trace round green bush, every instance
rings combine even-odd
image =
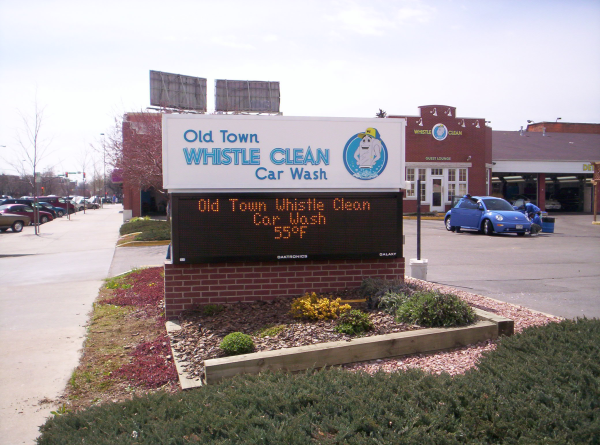
[[[237,355],[252,352],[254,348],[254,344],[252,338],[248,335],[244,334],[240,332],[233,332],[224,337],[224,338],[220,345],[220,349],[224,351],[228,355]]]
[[[471,307],[457,296],[452,294],[445,294],[429,291],[416,292],[401,305],[399,307],[396,313],[396,319],[401,322],[415,324],[426,327],[444,327],[463,326],[475,322],[476,316]]]
[[[337,325],[334,328],[336,332],[351,335],[357,335],[370,330],[373,328],[373,324],[366,313],[356,310],[351,310],[341,314],[337,321]]]

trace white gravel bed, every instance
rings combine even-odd
[[[428,354],[416,354],[399,358],[383,359],[351,364],[343,367],[349,370],[361,370],[372,374],[379,371],[390,372],[395,372],[412,368],[420,368],[427,372],[435,374],[447,373],[451,375],[463,374],[469,369],[476,367],[481,355],[496,348],[496,341],[487,341],[473,345],[470,345],[452,350]],[[417,284],[422,288],[433,289],[446,293],[452,293],[467,301],[471,306],[509,318],[514,320],[514,329],[516,334],[531,326],[538,326],[553,322],[559,322],[562,318],[545,314],[523,307],[463,291],[450,287],[426,282],[409,277],[405,277],[405,282]]]

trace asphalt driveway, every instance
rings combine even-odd
[[[536,236],[497,235],[487,236],[474,232],[453,233],[446,230],[442,221],[422,220],[421,258],[428,260],[428,281],[447,285],[555,315],[570,318],[585,316],[600,318],[600,225],[592,225],[593,216],[588,214],[556,214],[555,232]],[[407,275],[410,275],[409,260],[416,257],[416,220],[404,220],[405,248],[404,254],[407,266]]]

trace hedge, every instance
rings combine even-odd
[[[50,419],[41,428],[40,444],[254,444],[595,444],[600,437],[600,320],[578,319],[527,329],[521,334],[501,339],[497,349],[484,356],[478,367],[461,376],[431,375],[418,370],[388,374],[352,373],[339,368],[295,374],[268,373],[258,376],[239,377],[216,385],[176,394],[157,393],[122,403],[93,407],[83,412],[67,414]]]

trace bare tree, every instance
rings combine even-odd
[[[34,197],[34,201],[37,202],[38,190],[38,181],[42,179],[38,174],[38,167],[40,162],[46,157],[51,154],[48,150],[50,145],[50,141],[41,137],[41,133],[44,109],[39,107],[37,100],[34,101],[34,112],[33,116],[28,116],[20,113],[24,127],[17,134],[17,141],[18,147],[16,155],[9,163],[20,175],[23,178],[30,178],[31,192]],[[39,215],[37,206],[34,206],[34,213],[35,235],[39,234]],[[29,172],[33,173],[29,177]]]

